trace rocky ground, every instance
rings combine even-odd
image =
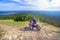
[[[53,25],[45,24],[42,26],[40,31],[36,31],[30,30],[32,31],[28,30],[30,31],[26,30],[27,31],[19,30],[24,28],[15,28],[11,26],[0,24],[0,28],[3,29],[7,30],[7,32],[4,36],[4,37],[1,38],[3,39],[0,39],[1,40],[60,40],[60,28],[54,27],[51,26]]]

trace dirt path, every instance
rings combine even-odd
[[[52,28],[48,26],[50,25],[44,25],[43,28],[42,26],[40,31],[22,31],[18,29],[11,26],[5,25],[0,24],[0,27],[8,31],[7,33],[3,38],[3,39],[8,40],[60,40],[60,28]]]

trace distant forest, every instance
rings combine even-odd
[[[5,15],[0,16],[0,20],[10,20],[11,19],[15,21],[15,22],[22,21],[26,21],[30,20],[34,15],[38,21],[39,19],[40,22],[44,22],[55,26],[58,27],[60,27],[60,22],[58,20],[60,20],[60,19],[57,19],[57,20],[51,17],[47,15],[45,15],[39,14],[41,15],[37,14],[35,14],[24,12],[26,13],[22,12],[24,13],[17,13],[13,14]]]

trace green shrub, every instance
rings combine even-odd
[[[60,23],[58,23],[54,20],[46,18],[42,18],[44,17],[38,19],[42,22],[43,22],[53,25],[57,27],[60,27]]]
[[[16,16],[18,17],[14,17],[14,21],[26,21],[32,18],[30,17],[32,16]]]

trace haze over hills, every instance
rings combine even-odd
[[[20,16],[22,14],[27,16],[28,15],[33,14],[31,15],[36,15],[40,17],[47,18],[47,19],[57,21],[55,22],[60,24],[60,11],[0,11],[0,16],[2,16],[3,15],[4,16],[9,15],[7,16],[11,16],[15,15],[13,16],[19,15]],[[0,17],[0,18],[1,18],[2,17]]]
[[[0,15],[12,14],[17,12],[20,13],[25,12],[38,14],[50,15],[60,16],[60,11],[0,11]]]
[[[59,19],[60,15],[60,11],[0,11],[0,16],[3,15],[15,14],[25,13],[36,14],[40,16],[47,17],[49,16],[51,18]]]

